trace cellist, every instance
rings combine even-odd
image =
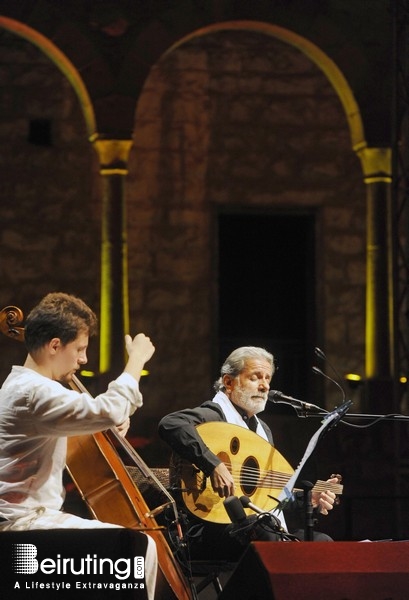
[[[95,433],[115,426],[124,437],[129,427],[129,418],[142,404],[143,399],[139,387],[140,374],[145,364],[156,350],[150,339],[141,332],[132,339],[130,335],[125,335],[125,345],[128,355],[128,360],[121,375],[109,384],[107,391],[95,397],[66,387],[76,372],[87,363],[88,338],[96,332],[97,320],[95,314],[80,298],[64,293],[50,293],[27,315],[24,338],[28,354],[23,366],[14,366],[0,390],[0,532],[8,530],[109,528],[119,526],[94,519],[85,519],[62,511],[64,496],[63,475],[66,459],[67,436]],[[155,542],[146,534],[147,550],[145,560],[145,577],[149,598],[153,598],[158,562]]]

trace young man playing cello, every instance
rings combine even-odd
[[[13,366],[0,391],[0,532],[9,530],[110,528],[119,526],[65,513],[61,510],[64,499],[63,475],[66,459],[67,437],[84,434],[91,434],[115,427],[125,436],[129,426],[129,418],[142,404],[142,396],[139,390],[139,380],[143,366],[152,356],[155,349],[150,339],[141,333],[134,337],[126,335],[125,342],[128,359],[122,374],[109,384],[107,391],[94,398],[88,394],[66,388],[76,371],[86,365],[89,336],[95,334],[97,321],[94,312],[80,299],[64,293],[50,293],[27,316],[24,335],[28,353],[24,366]],[[147,535],[147,549],[145,563],[146,582],[152,598],[156,579],[157,559],[155,542]]]

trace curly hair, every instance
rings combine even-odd
[[[91,336],[97,332],[97,318],[94,312],[79,298],[62,292],[48,293],[28,315],[25,324],[25,345],[30,354],[42,347],[53,338],[59,338],[64,346],[75,340],[79,332],[85,331]]]

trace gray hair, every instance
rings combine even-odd
[[[225,391],[225,387],[223,381],[223,375],[229,375],[234,378],[238,376],[243,370],[246,361],[251,358],[267,360],[270,364],[272,368],[272,374],[274,374],[275,369],[274,356],[269,352],[263,348],[252,346],[244,346],[236,349],[228,356],[221,368],[221,373],[219,379],[214,384],[214,389],[217,391]]]

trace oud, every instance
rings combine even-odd
[[[198,433],[210,450],[224,462],[233,476],[235,491],[235,495],[246,495],[251,502],[267,512],[277,507],[279,495],[295,471],[275,447],[254,432],[243,427],[222,422],[210,422],[201,424],[196,427]],[[182,501],[189,512],[196,517],[207,522],[226,524],[230,523],[222,498],[212,489],[210,478],[205,476],[196,466],[181,459],[176,458],[170,472],[171,488],[181,490]],[[321,491],[330,490],[338,495],[342,494],[343,486],[339,483],[329,483],[319,479],[311,491]],[[252,514],[251,509],[245,509],[246,514]]]

